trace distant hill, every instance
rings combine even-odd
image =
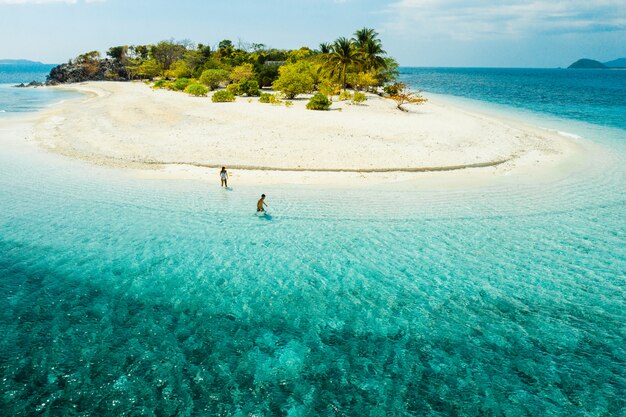
[[[605,61],[604,65],[610,68],[626,68],[626,58],[621,58],[606,62]]]
[[[567,67],[570,69],[605,69],[608,67],[607,66],[600,62],[595,60],[587,59],[581,59]]]
[[[49,65],[40,62],[27,60],[17,59],[0,59],[0,65],[27,65],[31,66],[42,65]]]

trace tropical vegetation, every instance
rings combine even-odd
[[[370,27],[355,31],[352,37],[340,37],[331,43],[320,43],[317,49],[305,47],[294,50],[272,49],[263,44],[239,42],[236,46],[231,40],[224,40],[213,46],[185,41],[169,40],[150,45],[116,46],[109,49],[104,60],[96,50],[85,54],[51,72],[51,78],[58,75],[60,82],[69,82],[73,79],[149,80],[156,89],[162,88],[185,92],[202,97],[215,90],[212,96],[214,101],[232,101],[237,96],[261,96],[261,102],[270,102],[270,98],[261,94],[261,89],[269,87],[278,92],[283,99],[292,100],[304,94],[321,93],[316,100],[322,102],[321,95],[330,100],[341,93],[340,100],[352,100],[355,104],[365,101],[366,97],[362,92],[373,92],[383,94],[384,86],[396,81],[399,66],[394,59],[388,56],[376,31]],[[279,101],[278,97],[271,97],[271,103]],[[352,89],[357,95],[347,91]]]

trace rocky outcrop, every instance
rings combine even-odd
[[[35,81],[31,81],[31,82],[27,84],[21,83],[17,85],[13,86],[19,88],[36,87],[40,87],[45,85],[44,83]]]
[[[46,85],[53,85],[67,83],[76,83],[88,81],[127,81],[129,77],[127,70],[119,61],[110,59],[104,59],[85,62],[69,62],[53,68],[47,78]]]

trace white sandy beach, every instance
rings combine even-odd
[[[212,103],[210,98],[194,98],[181,93],[152,89],[142,83],[92,82],[54,87],[87,93],[83,98],[68,101],[38,113],[34,118],[30,138],[47,150],[100,165],[131,168],[145,177],[214,178],[216,167],[224,165],[230,170],[232,181],[242,184],[265,183],[303,183],[362,184],[419,179],[450,180],[461,183],[480,181],[516,174],[524,176],[567,166],[580,154],[579,146],[570,139],[555,133],[520,123],[470,111],[432,100],[405,113],[396,109],[394,102],[370,94],[365,105],[352,105],[346,102],[333,102],[333,111],[323,112],[305,110],[306,99],[295,100],[292,107],[259,103],[257,98],[239,98],[233,103]]]

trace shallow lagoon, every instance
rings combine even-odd
[[[624,410],[625,314],[626,227],[624,218],[623,147],[616,146],[616,153],[601,166],[541,186],[496,184],[471,190],[427,191],[394,186],[349,190],[288,186],[223,190],[208,182],[134,179],[128,172],[93,167],[27,149],[0,154],[0,331],[1,408],[8,415],[139,415],[438,416],[617,415]],[[257,218],[253,208],[260,192],[266,192],[272,218]]]

